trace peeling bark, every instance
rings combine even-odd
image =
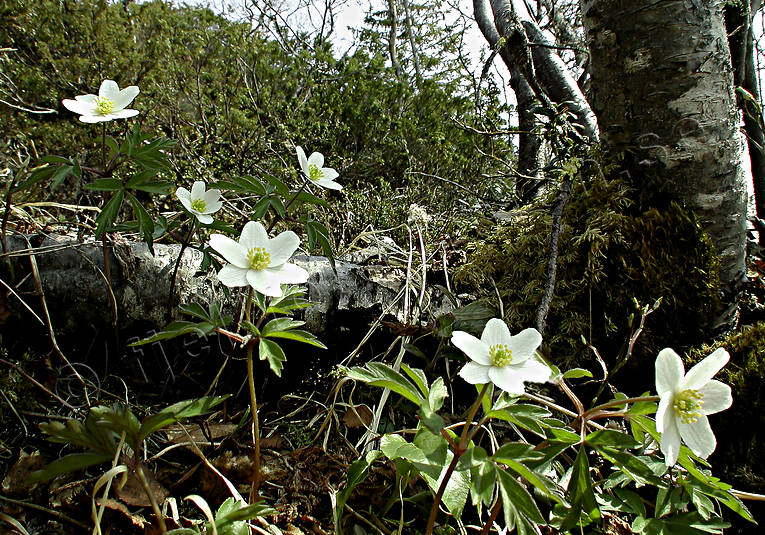
[[[720,254],[720,277],[725,289],[724,301],[730,306],[720,317],[721,324],[732,324],[737,309],[739,285],[744,279],[746,188],[741,162],[741,146],[727,38],[722,18],[722,0],[673,0],[647,3],[643,0],[582,0],[582,13],[591,55],[593,108],[597,114],[603,143],[612,151],[638,147],[641,155],[626,164],[635,184],[653,190],[644,192],[655,199],[657,186],[667,195],[695,213]],[[646,177],[652,177],[653,183],[645,184]]]

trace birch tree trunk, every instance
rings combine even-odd
[[[592,105],[597,116],[603,142],[610,150],[639,147],[641,152],[626,167],[639,187],[647,175],[653,178],[650,188],[660,187],[667,195],[695,213],[720,255],[720,276],[724,289],[723,301],[728,307],[720,318],[722,324],[731,324],[737,309],[739,287],[745,276],[746,188],[742,166],[742,141],[738,128],[730,54],[722,14],[723,0],[668,0],[656,2],[641,0],[582,0],[583,20],[591,53]]]

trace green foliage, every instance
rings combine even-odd
[[[637,325],[640,314],[635,310],[634,299],[646,304],[663,297],[662,305],[650,318],[635,350],[636,361],[655,356],[657,349],[668,346],[690,346],[707,335],[720,305],[715,251],[694,216],[675,203],[659,208],[642,208],[634,199],[635,193],[623,179],[607,177],[618,172],[618,166],[601,166],[595,153],[575,173],[570,200],[564,212],[562,233],[559,244],[556,285],[547,322],[546,341],[557,363],[569,366],[586,362],[591,356],[581,342],[582,333],[588,333],[588,341],[599,349],[607,363],[614,364],[626,349],[619,345]],[[457,280],[475,285],[495,281],[505,306],[505,318],[513,331],[532,324],[544,293],[551,221],[549,206],[554,198],[546,196],[508,222],[482,227],[479,238],[468,246],[468,261],[457,273]]]
[[[137,84],[142,91],[134,104],[143,131],[159,132],[179,142],[169,152],[177,185],[184,185],[196,179],[233,181],[246,174],[261,180],[284,176],[284,162],[295,161],[294,144],[335,156],[345,191],[357,190],[331,208],[317,207],[313,219],[345,230],[340,241],[349,241],[370,223],[379,228],[395,227],[402,221],[400,207],[416,201],[435,212],[455,210],[454,185],[418,173],[440,176],[485,194],[494,183],[476,177],[499,174],[495,158],[513,152],[506,142],[468,130],[451,119],[472,125],[479,121],[472,98],[464,97],[454,73],[438,82],[424,81],[417,90],[406,80],[399,80],[373,45],[338,59],[333,56],[327,43],[318,43],[311,49],[302,40],[288,41],[284,48],[247,25],[229,20],[206,9],[175,5],[159,1],[123,4],[91,0],[61,3],[54,0],[10,1],[1,9],[0,32],[16,50],[5,55],[3,66],[14,87],[8,88],[30,107],[54,109],[57,114],[33,115],[5,106],[0,107],[0,134],[24,154],[68,153],[88,161],[100,158],[100,145],[93,140],[96,128],[81,125],[60,103],[61,99],[95,91],[102,79],[113,78],[122,86]],[[480,95],[486,111],[481,119],[491,123],[503,112],[495,87]],[[309,240],[320,250],[326,250],[320,227],[314,226]],[[79,181],[69,177],[64,196],[77,194]],[[123,122],[108,125],[109,134],[126,128]]]

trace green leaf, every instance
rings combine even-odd
[[[486,415],[489,417],[511,422],[522,428],[533,432],[544,437],[544,429],[549,426],[543,421],[552,414],[544,408],[534,405],[518,403],[509,406],[501,410],[492,410]],[[576,441],[580,440],[577,435]]]
[[[186,418],[195,417],[212,412],[213,408],[229,397],[229,395],[222,396],[211,396],[188,400],[179,402],[169,406],[156,414],[145,418],[141,424],[139,435],[139,443],[151,434],[161,429]]]
[[[556,486],[552,480],[535,472],[520,462],[513,459],[506,458],[501,462],[506,465],[508,469],[525,479],[529,483],[536,487],[539,491],[558,503],[563,503]]]
[[[45,468],[36,471],[31,474],[28,479],[31,482],[45,482],[50,480],[59,475],[70,473],[94,465],[110,461],[112,457],[108,454],[102,453],[87,452],[89,453],[76,453],[66,455],[49,463]]]
[[[154,253],[153,244],[154,223],[147,211],[135,196],[127,192],[126,195],[133,208],[139,224],[139,230],[143,235],[144,240],[147,244],[153,256]]]
[[[605,429],[595,431],[586,436],[585,442],[591,446],[598,448],[617,449],[621,450],[638,447],[640,444],[631,436],[615,430]]]
[[[562,522],[561,529],[566,530],[578,525],[582,511],[592,520],[600,518],[600,514],[593,489],[592,480],[589,471],[589,465],[585,446],[583,444],[579,449],[576,459],[573,466],[571,476],[568,487],[568,491],[571,507],[568,513]]]
[[[123,185],[121,181],[117,179],[111,178],[99,178],[90,183],[84,185],[84,189],[94,191],[117,191],[123,189]]]
[[[278,331],[272,332],[265,336],[269,338],[277,338],[288,339],[308,344],[321,349],[327,349],[327,346],[315,337],[312,333],[302,330],[295,329],[287,331]]]
[[[296,200],[299,202],[313,204],[328,208],[330,207],[330,204],[325,200],[305,191],[299,193]]]
[[[58,168],[53,175],[51,179],[51,188],[55,189],[59,185],[64,181],[69,174],[73,172],[75,166],[69,165],[65,165]]]
[[[259,356],[261,360],[268,360],[271,370],[280,378],[284,360],[286,362],[286,355],[280,346],[276,343],[270,340],[263,338],[259,339]]]
[[[305,324],[305,321],[294,320],[291,318],[277,318],[268,322],[261,330],[263,336],[267,336],[270,332],[283,331],[299,327]]]
[[[211,333],[215,330],[216,326],[208,322],[193,322],[182,320],[178,320],[169,324],[161,331],[153,335],[128,345],[130,346],[138,346],[156,342],[160,340],[169,339],[188,334],[194,333],[201,337]]]
[[[265,178],[276,190],[282,197],[286,199],[290,197],[290,191],[287,185],[275,176],[267,175],[266,174]]]
[[[115,221],[119,213],[120,208],[122,204],[124,192],[121,190],[116,192],[103,208],[95,220],[96,224],[96,229],[95,234],[96,238],[100,238],[103,234]]]
[[[574,368],[567,371],[563,374],[563,379],[573,379],[577,378],[586,377],[592,378],[593,374],[588,370],[581,368]]]
[[[369,362],[365,368],[357,367],[351,368],[339,367],[349,378],[368,383],[373,386],[388,388],[409,400],[419,406],[424,399],[416,387],[401,374],[383,363],[373,362]]]
[[[337,273],[336,268],[333,249],[329,237],[329,232],[326,226],[317,221],[309,220],[306,224],[306,229],[309,237],[309,241],[313,243],[314,241],[319,243],[325,256],[327,257],[334,272]]]
[[[545,521],[533,498],[525,488],[512,476],[503,470],[497,469],[497,478],[503,501],[503,506],[505,513],[505,518],[508,527],[514,525],[518,527],[519,521],[518,514],[522,515],[529,521],[538,524],[544,523]]]
[[[350,497],[354,489],[361,483],[366,480],[369,474],[369,470],[373,462],[380,458],[384,453],[379,450],[374,450],[369,452],[363,457],[353,462],[348,468],[346,478],[346,485],[344,489],[337,494],[334,511],[333,512],[335,525],[340,533],[342,535],[342,526],[341,519],[344,513],[345,504]]]
[[[483,504],[489,506],[493,495],[494,485],[496,481],[496,467],[494,463],[489,460],[484,449],[478,446],[475,446],[467,451],[460,460],[461,465],[463,463],[469,468],[471,476],[470,490],[471,502],[475,505]]]

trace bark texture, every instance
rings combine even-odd
[[[655,180],[649,187],[655,188],[657,179],[663,191],[696,214],[720,254],[720,277],[727,293],[723,301],[731,305],[720,320],[729,323],[737,307],[738,288],[745,276],[746,187],[741,162],[742,139],[739,133],[729,49],[722,16],[723,1],[717,0],[669,0],[647,3],[643,0],[582,0],[583,20],[590,48],[593,85],[592,102],[606,147],[616,151],[638,147],[640,156],[628,165],[632,180],[639,186],[647,175]]]
[[[528,202],[538,188],[543,178],[542,174],[543,160],[541,135],[522,133],[518,135],[519,142],[516,187],[516,194],[522,202]],[[500,56],[511,74],[510,84],[516,97],[519,120],[519,131],[524,132],[536,132],[539,122],[532,110],[535,100],[534,92],[515,64],[508,48],[503,46],[500,50]],[[500,36],[494,23],[493,16],[487,0],[474,0],[474,14],[480,30],[493,50],[500,42]]]

